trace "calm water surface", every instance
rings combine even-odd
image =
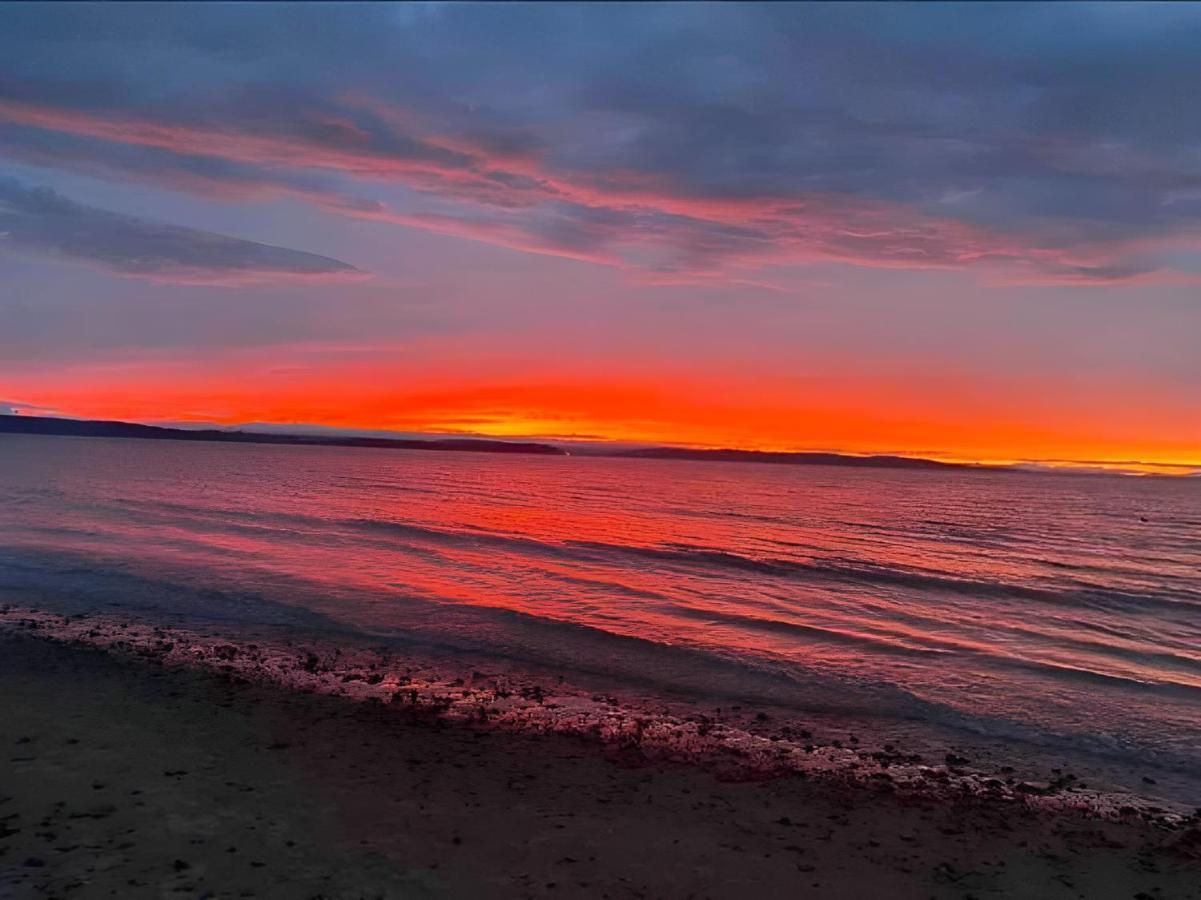
[[[1201,483],[1166,479],[857,469],[4,436],[0,441],[0,597],[58,608],[122,607],[153,615],[221,620],[227,628],[267,622],[404,637],[466,653],[491,654],[705,696],[746,696],[800,709],[837,709],[881,719],[937,722],[982,734],[1022,736],[1048,745],[1073,746],[1176,769],[1201,768]]]

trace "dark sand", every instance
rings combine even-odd
[[[881,789],[797,777],[731,784],[695,766],[622,764],[577,738],[497,733],[414,719],[390,707],[252,683],[235,684],[213,673],[175,668],[29,636],[0,634],[0,897],[586,897],[1087,898],[1201,898],[1201,831],[1034,811],[1011,803],[906,799]]]

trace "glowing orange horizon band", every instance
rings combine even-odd
[[[107,372],[104,377],[51,376],[0,385],[0,393],[39,404],[44,411],[77,417],[137,421],[209,422],[226,425],[254,422],[325,425],[340,428],[662,444],[694,447],[792,451],[819,450],[853,453],[885,453],[990,464],[1040,462],[1051,466],[1082,463],[1131,471],[1185,473],[1201,465],[1201,426],[1168,404],[1158,408],[1137,396],[1109,399],[1108,416],[1077,410],[1037,408],[1022,416],[1003,408],[972,409],[971,398],[904,395],[895,387],[845,386],[833,396],[770,385],[580,381],[552,384],[477,383],[469,379],[437,377],[419,384],[412,374],[382,373],[373,381],[358,376],[344,380],[259,371],[240,378],[156,377],[152,371]]]

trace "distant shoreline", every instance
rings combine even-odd
[[[353,437],[346,438],[292,434],[277,434],[211,429],[194,430],[103,420],[82,420],[37,416],[0,415],[0,434],[14,434],[205,442],[270,444],[274,445],[329,446],[410,450],[430,450],[499,453],[513,453],[566,456],[567,452],[550,444],[470,438],[420,439]]]
[[[0,418],[0,434],[59,436],[305,446],[326,446],[383,449],[527,454],[553,456],[577,455],[551,443],[477,438],[419,438],[344,437],[212,429],[190,429],[148,425],[110,420],[80,420],[57,417],[2,414]],[[703,449],[668,447],[647,447],[634,449],[592,450],[578,455],[613,458],[731,462],[786,465],[806,465],[923,470],[1007,470],[1001,467],[945,462],[922,458],[882,455],[861,456],[823,452],[782,452],[727,449]]]
[[[793,466],[812,466],[923,471],[959,471],[1020,474],[1053,474],[1160,477],[1201,479],[1201,471],[1176,473],[1132,470],[946,461],[889,454],[859,454],[813,451],[777,451],[669,446],[645,446],[615,445],[609,448],[595,444],[567,447],[545,441],[518,441],[479,437],[410,437],[346,436],[208,428],[193,429],[106,420],[90,420],[30,415],[0,414],[0,434],[113,438],[291,446],[324,446],[379,449],[466,452],[678,461],[746,463]],[[1187,464],[1171,463],[1164,467],[1187,468]]]
[[[761,464],[839,466],[869,468],[938,469],[978,469],[986,467],[963,463],[942,462],[924,458],[889,455],[871,455],[863,456],[823,452],[799,452],[659,447],[612,452],[604,455],[627,458],[757,463]],[[1007,467],[987,467],[990,471],[995,468],[1003,470]]]

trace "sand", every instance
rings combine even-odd
[[[728,781],[703,768],[605,752],[578,736],[511,733],[421,716],[389,704],[352,701],[32,636],[3,632],[0,636],[0,897],[490,897],[1201,898],[1201,830],[1195,820],[1176,825],[1115,820],[975,796],[925,798],[870,784],[796,775]]]

